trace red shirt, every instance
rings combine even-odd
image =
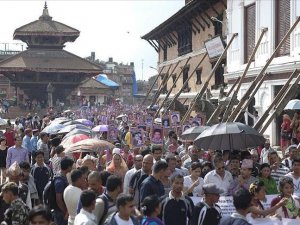
[[[6,139],[6,142],[8,143],[6,143],[8,147],[14,146],[15,145],[14,136],[14,132],[12,131],[8,131],[10,132],[5,132],[4,135]]]

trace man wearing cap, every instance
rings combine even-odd
[[[204,197],[202,202],[199,202],[195,207],[192,216],[191,220],[190,225],[207,225],[205,224],[214,225],[218,225],[221,218],[221,208],[216,204],[218,201],[220,196],[224,191],[216,186],[216,184],[210,183],[203,185],[203,187]]]
[[[237,191],[241,189],[243,189],[248,190],[251,184],[258,180],[255,177],[251,176],[253,167],[253,161],[250,159],[244,159],[242,162],[241,168],[240,175],[234,179],[229,188],[229,194],[232,195]]]

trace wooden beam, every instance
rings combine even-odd
[[[173,45],[172,46],[176,44],[176,42],[170,34],[170,33],[167,35],[171,41]]]
[[[202,29],[204,32],[205,30],[205,26],[203,26],[197,18],[195,14],[195,16],[194,19]]]
[[[146,41],[153,47],[156,52],[158,52],[158,48],[157,48],[148,40]]]

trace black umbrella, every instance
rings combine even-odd
[[[186,140],[193,141],[205,130],[209,128],[209,126],[197,126],[189,128],[182,133],[181,138],[182,140]]]
[[[223,150],[236,150],[245,149],[249,147],[256,147],[262,144],[264,144],[265,140],[264,138],[258,131],[251,127],[242,123],[236,122],[229,122],[217,124],[205,130],[195,139],[194,144],[198,147],[206,149]]]

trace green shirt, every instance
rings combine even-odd
[[[264,183],[265,188],[267,196],[268,195],[275,194],[279,194],[278,193],[276,182],[272,177],[268,178],[263,178],[259,177],[259,181],[263,181]]]

